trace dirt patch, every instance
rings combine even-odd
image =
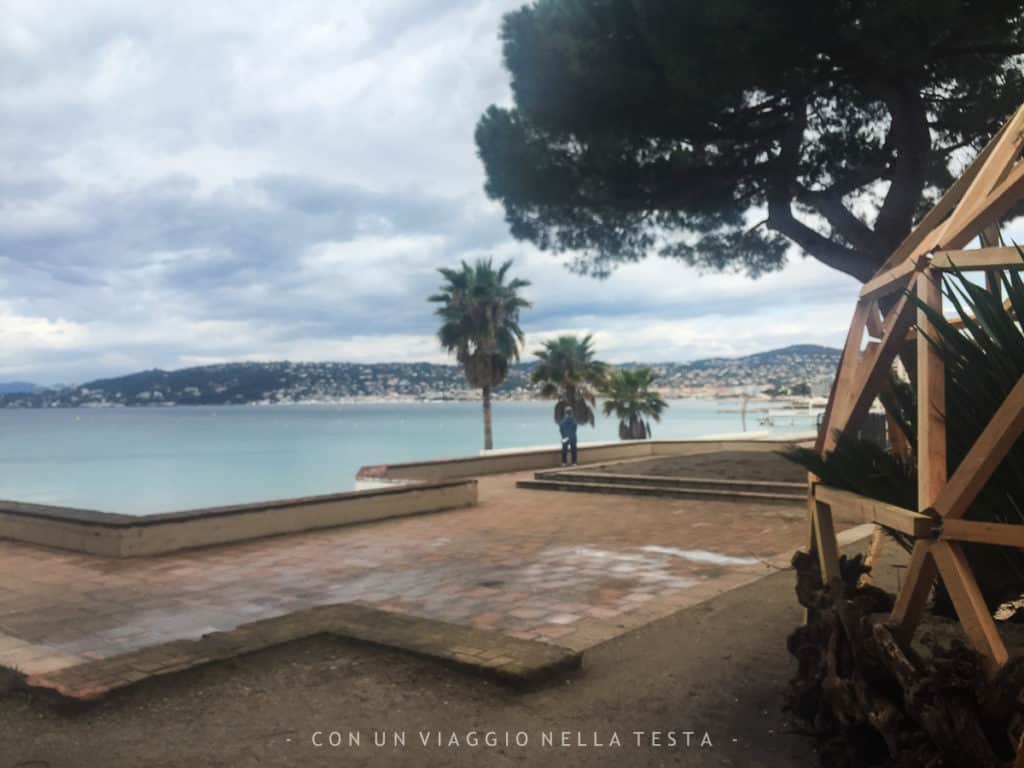
[[[719,479],[794,482],[806,482],[806,470],[788,460],[780,453],[772,451],[722,451],[695,455],[661,457],[642,461],[588,468],[589,471],[611,474],[626,474],[669,477],[693,477]]]

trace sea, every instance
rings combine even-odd
[[[440,458],[478,455],[483,444],[480,402],[454,401],[240,406],[190,406],[138,408],[0,409],[0,499],[57,505],[137,515],[353,490],[360,466]],[[651,423],[655,439],[677,439],[743,432],[739,401],[695,399],[672,400],[660,423]],[[496,401],[493,406],[493,429],[496,450],[558,445],[558,434],[551,401]],[[814,415],[807,411],[783,411],[784,403],[751,402],[746,413],[746,431],[804,432],[814,428]],[[596,426],[580,426],[580,443],[618,440],[616,419],[598,415]]]

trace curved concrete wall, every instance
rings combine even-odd
[[[0,537],[30,543],[109,557],[125,557],[160,554],[178,550],[247,540],[267,536],[306,531],[471,506],[477,502],[477,484],[475,479],[407,485],[388,488],[138,517],[51,506],[0,502]]]

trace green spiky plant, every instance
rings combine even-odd
[[[999,297],[970,281],[964,274],[954,269],[944,281],[943,292],[962,324],[961,328],[915,297],[914,302],[928,317],[934,331],[924,337],[942,358],[946,373],[946,421],[948,473],[953,473],[1024,372],[1024,335],[1019,318],[1024,318],[1024,282],[1016,272],[1005,273],[1001,285],[1010,302],[1006,309]],[[823,459],[812,451],[796,451],[789,456],[822,478],[825,483],[904,507],[917,509],[916,458],[908,461],[850,435],[839,435],[836,449]],[[1024,524],[1024,441],[1016,442],[965,515],[969,520]],[[1024,553],[1016,549],[964,543],[963,548],[990,609],[1024,593]],[[914,447],[916,405],[911,387],[894,377],[881,398]],[[903,535],[889,531],[906,548],[912,543]],[[936,603],[947,602],[940,592]]]

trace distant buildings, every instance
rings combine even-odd
[[[429,401],[478,400],[480,391],[468,387],[460,367],[422,363],[384,363],[380,364],[271,362],[213,365],[169,371],[151,370],[116,378],[93,381],[80,386],[0,395],[0,407],[26,408],[251,404],[334,402],[361,400],[406,400]],[[686,363],[667,363],[651,365],[659,374],[658,388],[666,397],[720,397],[810,390],[813,395],[827,394],[839,357],[839,350],[802,345],[740,358],[716,358]],[[496,391],[497,398],[528,399],[536,397],[536,389],[529,383],[530,362],[513,366],[505,383]]]

